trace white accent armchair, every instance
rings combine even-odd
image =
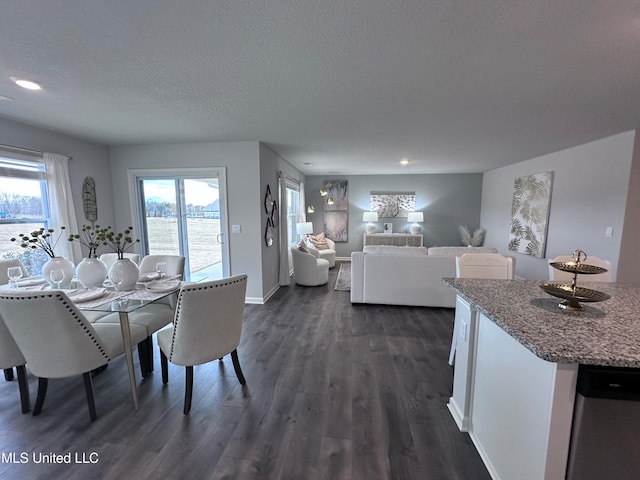
[[[331,239],[325,238],[326,244],[327,242],[328,249],[317,249],[311,242],[307,242],[307,248],[309,252],[317,258],[327,260],[329,263],[329,268],[333,268],[335,265],[335,259],[336,255],[335,244]]]
[[[247,280],[247,274],[242,274],[223,279],[186,285],[179,292],[173,327],[158,331],[157,339],[160,350],[163,383],[168,384],[168,361],[185,367],[186,378],[183,414],[188,414],[191,407],[193,387],[193,367],[219,359],[230,353],[237,378],[242,385],[246,384],[239,362],[237,350],[241,337]]]
[[[316,258],[313,254],[301,251],[298,247],[290,247],[294,274],[294,279],[296,284],[304,286],[317,286],[326,284],[328,281],[328,271],[331,265],[327,259]]]

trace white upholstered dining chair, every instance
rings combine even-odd
[[[598,274],[579,274],[577,283],[590,282],[612,282],[612,274],[611,270],[612,266],[611,262],[595,256],[589,256],[584,260],[580,261],[586,265],[591,265],[603,268],[607,270],[606,272]],[[574,274],[556,269],[551,266],[551,263],[562,262],[571,262],[575,261],[573,256],[568,255],[566,256],[558,256],[549,260],[549,281],[557,281],[569,283],[573,282]]]
[[[22,278],[26,278],[30,275],[19,258],[12,258],[10,259],[0,259],[0,285],[4,285],[9,283],[8,268],[13,267],[20,267],[22,272]]]
[[[176,299],[178,294],[172,294],[164,298],[143,307],[128,314],[130,324],[144,327],[147,333],[146,339],[138,345],[138,353],[140,360],[141,373],[143,377],[148,376],[154,369],[153,346],[153,334],[173,321]],[[184,278],[185,257],[178,255],[148,255],[141,258],[139,269],[141,276],[156,272],[156,264],[161,261],[166,263],[166,275],[169,277],[178,275]],[[118,318],[108,317],[98,319],[97,323],[119,322]]]
[[[247,279],[246,273],[219,280],[191,284],[183,286],[179,293],[173,327],[158,331],[157,338],[160,350],[163,384],[168,383],[168,361],[186,367],[184,415],[190,412],[193,389],[193,367],[219,359],[230,353],[237,378],[242,385],[246,383],[238,358],[237,349],[241,338]]]
[[[497,253],[468,253],[456,257],[456,278],[475,278],[498,279],[513,279],[515,258],[508,256],[504,256]]]
[[[468,253],[456,257],[456,278],[473,278],[496,279],[504,279],[509,280],[513,279],[515,258],[508,256],[504,256],[497,253]],[[457,340],[458,325],[454,324],[452,339],[449,358],[449,365],[454,366]]]
[[[21,407],[22,413],[27,413],[30,409],[30,396],[25,365],[26,361],[22,353],[2,319],[0,317],[0,369],[4,370],[6,380],[9,381],[13,380],[13,368],[16,367],[21,403]]]
[[[91,371],[103,366],[112,359],[124,353],[121,327],[116,323],[91,324],[69,299],[63,291],[14,291],[0,291],[0,315],[23,355],[29,369],[39,380],[37,397],[32,415],[38,415],[41,411],[44,403],[49,378],[56,378],[83,375],[90,417],[92,421],[97,418],[92,383]],[[130,325],[132,344],[142,342],[146,336],[146,331],[142,326]]]
[[[107,253],[99,256],[99,259],[104,262],[108,270],[118,258],[118,253]],[[140,262],[140,255],[136,253],[123,253],[124,258],[129,258],[130,260],[138,265]]]

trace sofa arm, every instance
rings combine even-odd
[[[313,246],[311,245],[307,247],[308,252],[313,255],[316,259],[320,259],[320,255],[319,251]]]
[[[334,241],[330,239],[325,237],[326,243],[327,241],[327,247],[328,245],[329,249],[335,250],[335,243]]]
[[[361,252],[352,252],[351,257],[351,276],[350,299],[351,303],[364,303],[364,266],[365,254]]]

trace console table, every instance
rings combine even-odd
[[[423,236],[420,234],[416,235],[399,233],[377,233],[373,234],[363,233],[363,246],[372,245],[408,246],[419,247],[423,246]]]

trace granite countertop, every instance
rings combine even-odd
[[[545,293],[540,287],[542,281],[444,278],[444,282],[511,336],[541,359],[552,362],[631,367],[640,367],[640,286],[631,284],[601,283],[580,283],[578,277],[578,285],[610,294],[611,298],[602,302],[581,303],[585,308],[580,311],[568,311],[558,308],[561,299]]]

